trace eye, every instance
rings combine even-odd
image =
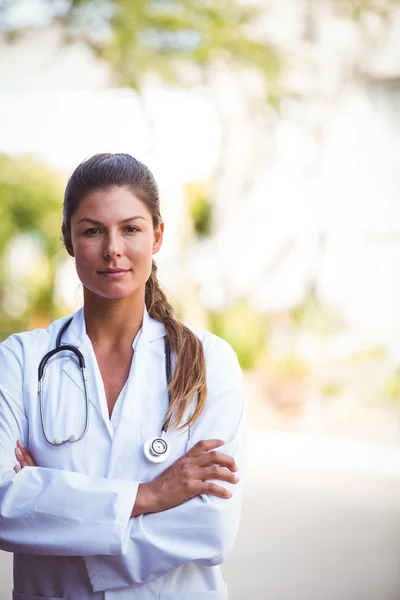
[[[139,231],[139,230],[136,226],[130,225],[124,228],[124,230],[125,232],[130,233],[134,233]]]
[[[84,235],[90,236],[94,235],[98,233],[101,233],[101,231],[100,229],[96,227],[92,227],[84,231]]]

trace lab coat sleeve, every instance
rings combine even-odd
[[[20,438],[26,445],[28,436],[28,421],[24,410],[23,393],[22,347],[15,335],[0,345],[0,549],[7,551],[47,555],[67,555],[118,554],[126,551],[129,540],[129,532],[132,521],[130,517],[139,483],[88,476],[78,473],[39,467],[26,467],[16,474],[13,469],[16,463],[14,452],[16,441]]]
[[[94,592],[142,584],[159,577],[191,560],[209,567],[223,563],[232,547],[237,533],[240,514],[246,449],[245,436],[245,407],[241,372],[236,355],[227,343],[216,337],[218,349],[211,354],[211,364],[207,363],[207,369],[211,372],[208,378],[208,389],[207,408],[193,428],[189,447],[193,447],[200,439],[223,439],[226,443],[218,450],[234,457],[238,467],[239,484],[234,484],[218,481],[216,483],[230,490],[233,495],[228,500],[211,495],[199,495],[176,507],[163,512],[138,516],[133,519],[127,553],[123,556],[113,557],[84,557]]]

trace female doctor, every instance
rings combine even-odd
[[[225,559],[234,542],[238,526],[241,491],[240,475],[244,448],[244,404],[241,373],[235,353],[225,341],[205,331],[193,331],[179,322],[159,285],[152,257],[162,246],[164,226],[160,215],[157,185],[147,167],[127,154],[101,154],[84,161],[71,175],[65,192],[62,229],[66,249],[73,258],[84,290],[84,306],[71,317],[53,322],[48,329],[13,335],[0,345],[0,548],[14,553],[14,600],[135,600],[227,600],[227,591],[219,566]]]

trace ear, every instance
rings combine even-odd
[[[74,257],[74,251],[72,245],[68,245],[67,247],[66,245],[66,249],[68,253],[71,257]]]
[[[162,245],[163,240],[164,226],[164,222],[161,222],[157,228],[154,232],[154,241],[153,245],[152,254],[156,254],[160,249]]]

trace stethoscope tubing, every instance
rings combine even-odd
[[[75,443],[79,441],[87,434],[89,426],[89,414],[90,410],[86,371],[86,364],[85,359],[81,351],[75,346],[71,344],[62,344],[62,336],[68,328],[72,321],[70,317],[63,325],[57,335],[55,348],[46,353],[41,360],[38,367],[38,387],[40,416],[44,437],[47,443],[52,446],[59,446],[68,443]],[[84,430],[80,436],[71,435],[65,440],[57,438],[52,442],[49,438],[45,423],[44,414],[44,384],[45,368],[49,360],[58,353],[67,351],[72,352],[78,360],[83,380],[86,410]],[[169,447],[167,442],[164,437],[168,429],[171,417],[164,420],[160,436],[150,440],[146,440],[144,447],[144,452],[149,461],[156,462],[161,462],[165,460],[169,453]],[[172,376],[171,359],[171,354],[167,337],[165,337],[165,361],[167,385],[169,389]],[[169,405],[171,401],[171,395],[168,388],[168,393]]]

